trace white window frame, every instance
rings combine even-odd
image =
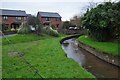
[[[9,18],[7,16],[3,16],[3,19],[6,20]]]
[[[17,20],[21,21],[22,19],[22,17],[16,17],[16,21]]]
[[[48,17],[47,16],[46,21],[50,21],[50,18]]]

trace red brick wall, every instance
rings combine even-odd
[[[62,23],[61,18],[56,21],[56,18],[50,18],[51,27],[53,25],[57,26],[55,25],[59,24],[58,28],[55,27],[55,28],[60,30],[62,27]],[[47,21],[45,17],[39,17],[39,20],[43,23]]]
[[[17,17],[9,16],[7,20],[5,20],[1,17],[3,16],[0,16],[0,19],[2,19],[2,23],[8,24],[9,26],[10,27],[12,23],[16,22],[17,21],[16,18]],[[18,22],[22,22],[21,23],[25,21],[26,23],[27,18],[27,16],[25,20],[24,21],[24,17],[21,17],[21,20]]]

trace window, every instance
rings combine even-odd
[[[26,17],[24,17],[24,20],[26,20]]]
[[[50,21],[50,18],[46,18],[47,21]]]
[[[6,16],[4,16],[3,19],[6,20],[9,18]]]
[[[16,20],[21,20],[23,18],[19,17],[16,17]]]

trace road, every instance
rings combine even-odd
[[[4,38],[6,36],[6,37],[10,36],[14,36],[18,34],[9,34],[9,35],[1,36],[0,34],[0,38]]]

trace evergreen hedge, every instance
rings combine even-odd
[[[120,38],[120,34],[119,30],[120,24],[120,1],[116,3],[107,2],[97,5],[96,7],[89,10],[89,8],[82,18],[82,26],[83,26],[90,32],[90,36],[98,41],[105,41],[112,40]]]

